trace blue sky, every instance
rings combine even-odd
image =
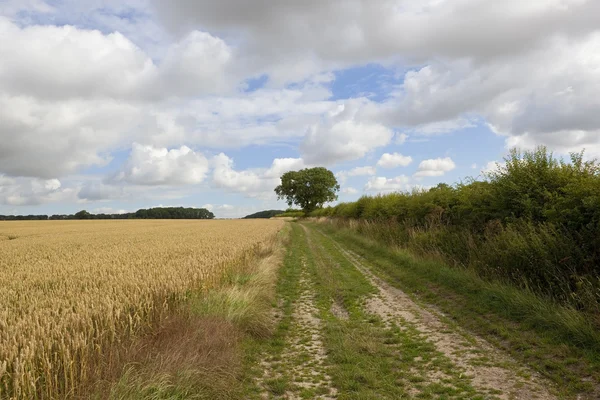
[[[600,157],[600,99],[600,6],[595,1],[573,0],[498,3],[487,0],[434,1],[384,0],[377,2],[358,0],[251,2],[239,0],[210,1],[106,0],[0,0],[0,61],[0,214],[74,213],[82,208],[92,212],[121,212],[156,206],[206,206],[223,218],[242,216],[259,210],[286,207],[272,192],[284,171],[323,165],[335,172],[342,185],[340,201],[353,201],[362,195],[429,187],[441,182],[456,183],[468,177],[476,177],[502,159],[510,148],[532,149],[543,144],[560,156],[585,148],[588,157]]]

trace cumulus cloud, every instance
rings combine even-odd
[[[425,160],[420,163],[417,171],[414,176],[417,177],[428,177],[443,176],[445,173],[455,169],[456,165],[450,157],[442,158],[431,159]]]
[[[506,166],[506,162],[490,161],[482,168],[480,172],[485,175],[489,175],[491,173],[496,171],[501,170]]]
[[[394,168],[400,166],[407,166],[411,164],[413,160],[411,156],[405,156],[399,153],[395,152],[396,153],[384,153],[378,161],[377,166],[384,168]]]
[[[198,184],[203,182],[209,169],[209,162],[205,156],[194,151],[187,146],[183,146],[178,149],[156,148],[152,146],[134,143],[130,156],[120,171],[110,180],[116,182],[125,182],[138,185],[189,185]]]
[[[239,171],[234,169],[234,160],[223,153],[221,153],[212,159],[213,171],[212,181],[215,186],[231,191],[242,193],[250,197],[260,197],[262,198],[273,197],[273,190],[281,182],[280,178],[283,173],[304,168],[305,164],[303,160],[298,158],[288,158],[274,159],[271,166],[266,169],[257,168]]]
[[[173,91],[190,95],[202,93],[227,92],[236,86],[237,82],[231,77],[227,77],[224,72],[232,62],[232,51],[224,41],[205,32],[192,31],[181,41],[173,45],[167,52],[161,66],[161,72],[164,78],[164,83],[169,86],[163,88],[167,93]]]
[[[32,26],[21,28],[0,15],[0,35],[4,38],[0,47],[0,57],[3,61],[0,71],[0,91],[7,94],[33,96],[39,99],[49,99],[56,100],[82,96],[87,98],[97,96],[124,97],[137,97],[143,89],[154,81],[157,73],[156,66],[146,54],[120,33],[103,34],[99,31],[81,29],[71,26]]]
[[[544,44],[552,35],[561,34],[568,37],[577,37],[597,27],[596,15],[600,15],[600,5],[592,0],[554,0],[539,2],[508,1],[500,3],[482,0],[403,2],[385,0],[374,3],[368,0],[298,1],[287,0],[274,3],[269,1],[249,2],[242,0],[225,0],[217,2],[209,0],[176,0],[168,2],[153,0],[159,13],[175,32],[200,26],[222,32],[233,37],[241,35],[245,38],[249,50],[258,57],[267,59],[273,64],[298,54],[323,62],[358,63],[401,56],[418,62],[434,54],[441,57],[456,58],[474,57],[480,60],[504,58]]]
[[[364,188],[365,191],[378,192],[403,191],[409,190],[412,186],[410,177],[403,175],[392,178],[380,177],[374,177],[369,180],[366,184]]]
[[[339,162],[359,159],[363,157],[369,152],[377,148],[389,144],[393,136],[393,132],[384,125],[366,120],[362,121],[359,116],[360,104],[351,102],[343,105],[333,112],[328,113],[324,121],[311,126],[300,147],[304,159],[309,163],[329,165]]]
[[[346,188],[342,188],[341,191],[344,194],[351,195],[359,193],[357,192],[359,191],[355,188],[351,187],[344,187]]]
[[[364,166],[362,167],[356,167],[350,170],[346,171],[340,171],[335,174],[339,183],[345,183],[348,177],[365,176],[371,176],[376,174],[376,168],[371,166]]]
[[[73,188],[63,188],[61,182],[57,179],[47,179],[49,180],[26,178],[19,178],[13,179],[0,176],[0,204],[12,206],[28,206],[39,205],[54,202],[74,200],[76,192]]]

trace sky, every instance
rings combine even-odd
[[[593,0],[223,0],[0,0],[0,214],[64,214],[85,209],[93,213],[117,213],[158,206],[206,207],[222,218],[238,217],[261,210],[288,207],[273,194],[281,173],[321,165],[333,170],[341,185],[339,201],[353,201],[361,196],[431,187],[441,182],[452,184],[478,177],[501,161],[513,146],[525,150],[544,144],[561,157],[585,149],[586,158],[600,157],[600,1]]]

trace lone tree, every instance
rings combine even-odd
[[[291,208],[294,205],[301,207],[304,212],[307,213],[321,207],[327,202],[336,201],[340,187],[333,173],[328,169],[321,167],[305,169],[298,171],[291,171],[286,173],[281,176],[281,184],[274,189],[280,200],[284,199]]]

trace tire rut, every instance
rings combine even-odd
[[[474,388],[483,393],[493,393],[495,398],[506,400],[529,399],[547,400],[557,398],[547,389],[549,385],[536,373],[520,365],[512,358],[480,338],[471,335],[442,321],[435,313],[415,303],[408,295],[376,276],[364,265],[362,257],[342,247],[337,242],[333,241],[336,247],[352,265],[363,274],[372,285],[378,289],[379,294],[368,299],[365,304],[366,311],[381,318],[388,328],[395,324],[401,328],[409,323],[469,377]]]
[[[322,322],[318,316],[318,310],[315,304],[315,296],[314,287],[307,269],[306,262],[302,261],[303,268],[299,282],[300,294],[298,299],[293,306],[292,321],[287,339],[287,349],[276,359],[266,360],[261,363],[265,373],[258,384],[262,389],[261,397],[265,399],[276,398],[295,400],[304,398],[308,395],[315,399],[330,400],[337,398],[337,392],[327,371],[326,360],[326,353],[321,333]],[[285,376],[290,380],[287,391],[280,395],[274,395],[267,387],[270,380],[279,379]]]

